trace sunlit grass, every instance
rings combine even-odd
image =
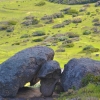
[[[28,34],[30,35],[35,31],[40,30],[45,31],[46,34],[50,33],[49,34],[49,36],[53,36],[54,34],[61,33],[65,33],[71,31],[76,33],[80,35],[80,37],[79,41],[75,42],[74,43],[75,46],[72,48],[65,48],[65,52],[56,52],[55,55],[55,60],[59,61],[62,69],[66,63],[71,59],[74,58],[87,57],[92,58],[98,60],[100,59],[100,57],[95,57],[96,53],[89,54],[81,53],[80,53],[85,46],[88,45],[92,45],[95,47],[100,49],[99,42],[100,44],[100,41],[99,34],[94,35],[92,34],[85,36],[83,34],[83,30],[82,28],[86,26],[89,28],[87,29],[91,29],[93,26],[92,22],[93,18],[99,18],[99,14],[97,13],[96,13],[96,9],[99,9],[100,11],[100,7],[96,8],[95,6],[94,8],[94,3],[89,6],[85,12],[80,12],[78,17],[82,18],[83,21],[76,26],[75,24],[66,25],[64,28],[56,29],[52,29],[52,26],[56,24],[62,23],[65,20],[69,19],[73,19],[72,15],[64,15],[64,18],[62,18],[54,19],[54,23],[45,25],[40,19],[46,14],[47,15],[49,15],[60,12],[60,10],[68,7],[71,6],[72,9],[75,9],[79,11],[79,10],[83,5],[64,5],[51,3],[44,0],[46,4],[43,6],[36,6],[34,5],[42,0],[39,0],[1,0],[0,3],[0,21],[4,21],[15,20],[17,21],[17,23],[14,27],[14,31],[10,33],[8,33],[5,31],[0,31],[0,63],[4,62],[6,60],[12,56],[19,51],[29,47],[41,44],[41,43],[30,42],[36,37],[31,37],[27,38],[30,40],[26,43],[23,43],[21,42],[27,39],[23,39],[19,38],[24,34]],[[24,17],[29,16],[29,15],[33,15],[33,16],[37,17],[38,20],[40,20],[39,24],[43,24],[43,27],[33,27],[35,26],[26,27],[21,24],[24,20],[23,21]],[[61,44],[59,41],[56,46],[50,46],[55,52]],[[15,42],[19,42],[22,44],[12,46],[13,42],[14,44]],[[95,14],[97,15],[93,16],[91,18],[91,14]],[[86,15],[87,12],[90,12],[90,15]],[[10,37],[7,36],[7,34],[10,34]],[[57,31],[61,30],[60,31],[60,32]],[[97,53],[100,54],[100,52]],[[81,49],[80,47],[81,45]]]

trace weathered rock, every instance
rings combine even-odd
[[[58,62],[54,61],[49,61],[45,63],[41,68],[39,72],[39,73],[38,77],[39,76],[41,80],[41,85],[40,90],[43,95],[47,97],[52,95],[55,88],[56,84],[59,80],[61,75],[61,70]]]
[[[65,92],[66,91],[69,89],[74,87],[74,88],[78,89],[82,86],[82,82],[81,81],[83,77],[89,73],[93,74],[94,75],[100,75],[100,62],[98,61],[93,60],[88,58],[83,58],[79,59],[73,59],[68,62],[68,64],[65,64],[64,71],[62,73],[61,82]]]
[[[37,82],[38,78],[37,79],[37,74],[43,63],[44,64],[46,61],[51,60],[52,60],[54,55],[54,51],[51,49],[47,47],[39,46],[35,46],[37,47],[32,47],[24,50],[20,52],[19,52],[9,59],[0,65],[0,96],[7,97],[12,97],[16,96],[17,93],[19,88],[23,87],[26,83],[31,81],[31,85],[32,83],[33,85]]]
[[[96,7],[100,6],[100,1],[98,1],[95,3],[95,7]]]

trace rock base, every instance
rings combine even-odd
[[[53,100],[59,96],[55,93],[54,92],[52,97],[43,97],[41,93],[39,88],[34,89],[36,88],[23,87],[25,88],[21,88],[18,92],[18,93],[15,98],[4,98],[0,97],[0,100]]]

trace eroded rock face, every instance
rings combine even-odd
[[[19,88],[23,87],[26,83],[31,81],[31,85],[36,83],[37,81],[37,74],[43,64],[47,61],[52,60],[54,55],[54,51],[51,49],[47,47],[39,46],[35,46],[37,47],[32,47],[24,50],[20,52],[19,52],[9,59],[0,65],[0,96],[5,97],[12,97],[16,96],[17,93]]]
[[[61,74],[61,70],[58,62],[54,61],[49,61],[45,63],[44,64],[41,68],[39,72],[39,73],[38,77],[39,76],[41,80],[41,85],[40,90],[43,95],[44,96],[49,97],[47,96],[52,96],[54,90],[57,82],[59,81]]]
[[[89,73],[96,75],[100,75],[100,62],[98,61],[97,61],[90,59],[86,58],[82,58],[80,59],[73,59],[68,62],[69,63],[65,65],[64,70],[62,74],[61,81],[61,83],[64,89],[64,91],[66,91],[71,88],[76,87],[74,88],[79,89],[82,85],[81,81],[83,77]]]

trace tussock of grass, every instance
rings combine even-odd
[[[78,100],[89,100],[87,99],[92,100],[98,100],[100,97],[100,85],[96,85],[91,83],[90,82],[87,86],[80,89],[76,91],[72,90],[75,92],[70,92],[70,94],[66,95],[66,93],[62,93],[58,99],[59,100],[66,100],[66,99],[70,100],[72,98],[77,98],[75,99],[81,98]]]

